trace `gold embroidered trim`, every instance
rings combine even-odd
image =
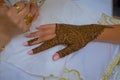
[[[96,22],[99,24],[105,25],[116,24],[120,24],[120,20],[111,16],[109,16],[104,13],[102,13],[101,19],[98,21]]]
[[[113,70],[113,69],[118,63],[120,59],[120,53],[118,54],[117,54],[113,61],[111,61],[113,62],[109,64],[107,70],[103,73],[102,78],[102,80],[107,80],[108,76],[110,76]]]
[[[62,75],[60,76],[62,77],[58,77],[52,74],[50,76],[42,78],[44,79],[42,80],[83,80],[80,76],[80,75],[79,71],[78,71],[74,69],[70,70],[66,68],[64,68],[64,71]]]
[[[96,22],[99,24],[104,25],[108,25],[112,22],[109,22],[108,18],[109,18],[106,14],[102,13],[101,19],[98,21]]]
[[[80,77],[80,75],[79,71],[78,71],[74,69],[70,70],[66,68],[64,69],[65,73],[67,73],[69,76],[71,73],[74,74],[76,74],[78,78],[77,80],[82,80],[84,79]],[[69,80],[69,77],[68,79],[63,76],[60,80]],[[64,73],[63,75],[65,75]],[[73,76],[74,76],[75,75],[73,75]]]
[[[107,80],[108,76],[110,76],[112,72],[114,67],[118,64],[120,63],[120,53],[116,55],[112,63],[109,64],[107,70],[103,73],[102,78],[102,80]],[[103,13],[101,18],[98,22],[98,24],[105,24],[103,25],[107,24],[105,25],[114,24],[120,24],[120,20],[116,19],[117,18],[111,17],[109,16],[104,13]]]

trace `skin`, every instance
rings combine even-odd
[[[25,4],[22,2],[17,2],[16,5],[20,7],[20,11],[18,13],[18,9],[17,11],[16,7],[13,6],[9,8],[5,5],[2,5],[1,3],[0,8],[0,12],[1,10],[0,15],[0,31],[1,29],[0,34],[0,38],[2,38],[2,41],[0,41],[0,48],[6,45],[14,35],[20,33],[18,34],[29,31],[29,29],[31,25],[32,24],[27,25],[24,20],[24,17],[28,14],[32,16],[33,16],[33,21],[31,22],[35,21],[38,15],[38,9],[37,5],[34,5],[30,3],[26,4]]]
[[[34,16],[34,20],[33,21],[35,20],[37,15],[38,15],[37,11],[36,11],[35,10],[35,5],[31,5],[34,7],[30,9],[32,10],[29,9],[30,5],[29,3],[26,7],[26,9],[24,4],[19,2],[19,3],[16,4],[19,5],[21,7],[21,11],[18,13],[15,9],[15,7],[13,7],[8,10],[8,8],[4,7],[2,8],[4,13],[5,11],[7,14],[15,24],[18,24],[18,27],[24,30],[24,31],[28,31],[29,30],[29,26],[24,24],[26,23],[24,22],[23,19],[25,15],[25,13],[28,13]],[[38,37],[38,39],[31,44],[33,45],[38,44],[45,41],[49,40],[55,37],[56,36],[55,31],[55,29],[56,25],[54,24],[46,24],[48,25],[43,25],[36,28],[38,31],[30,33],[30,34],[25,37],[31,38]],[[113,43],[120,43],[119,32],[120,34],[120,25],[113,25],[113,27],[115,28],[111,29],[106,28],[97,38],[98,39],[93,40],[96,41],[108,42]],[[60,58],[58,54],[56,52],[53,56],[53,60],[55,61],[59,59]],[[27,53],[31,54],[29,55],[34,54],[32,50]],[[28,46],[28,42],[25,42],[24,45],[27,46]],[[15,17],[18,17],[18,20],[15,20]],[[37,7],[36,9],[37,10]]]
[[[55,31],[56,25],[54,24],[46,24],[48,25],[43,25],[36,28],[38,31],[30,33],[30,34],[25,37],[31,38],[38,37],[38,39],[31,44],[33,45],[38,44],[45,41],[49,40],[55,37],[56,36]],[[112,28],[105,28],[103,32],[97,37],[98,38],[93,41],[96,41],[106,42],[113,43],[118,43],[116,44],[120,43],[120,39],[119,35],[120,31],[120,25],[115,25],[111,26],[115,28],[110,29]],[[58,53],[55,53],[53,56],[53,60],[55,61],[59,59],[60,59],[60,57]],[[32,50],[27,53],[31,55],[34,54]],[[27,46],[28,46],[28,42],[25,42],[24,45]]]

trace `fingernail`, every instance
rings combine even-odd
[[[55,55],[53,55],[53,60],[55,61],[59,59],[60,59],[60,57],[58,53],[55,53]]]
[[[28,42],[26,42],[22,45],[27,46],[28,46]]]
[[[31,51],[28,52],[29,55],[32,55],[33,53],[32,49]]]

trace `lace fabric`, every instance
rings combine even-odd
[[[16,3],[16,2],[21,1],[25,2],[26,3],[30,1],[31,1],[37,4],[39,7],[43,5],[42,4],[46,1],[44,0],[4,0],[5,2],[9,7]]]

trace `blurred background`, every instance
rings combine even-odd
[[[120,17],[120,0],[113,0],[113,16]]]

